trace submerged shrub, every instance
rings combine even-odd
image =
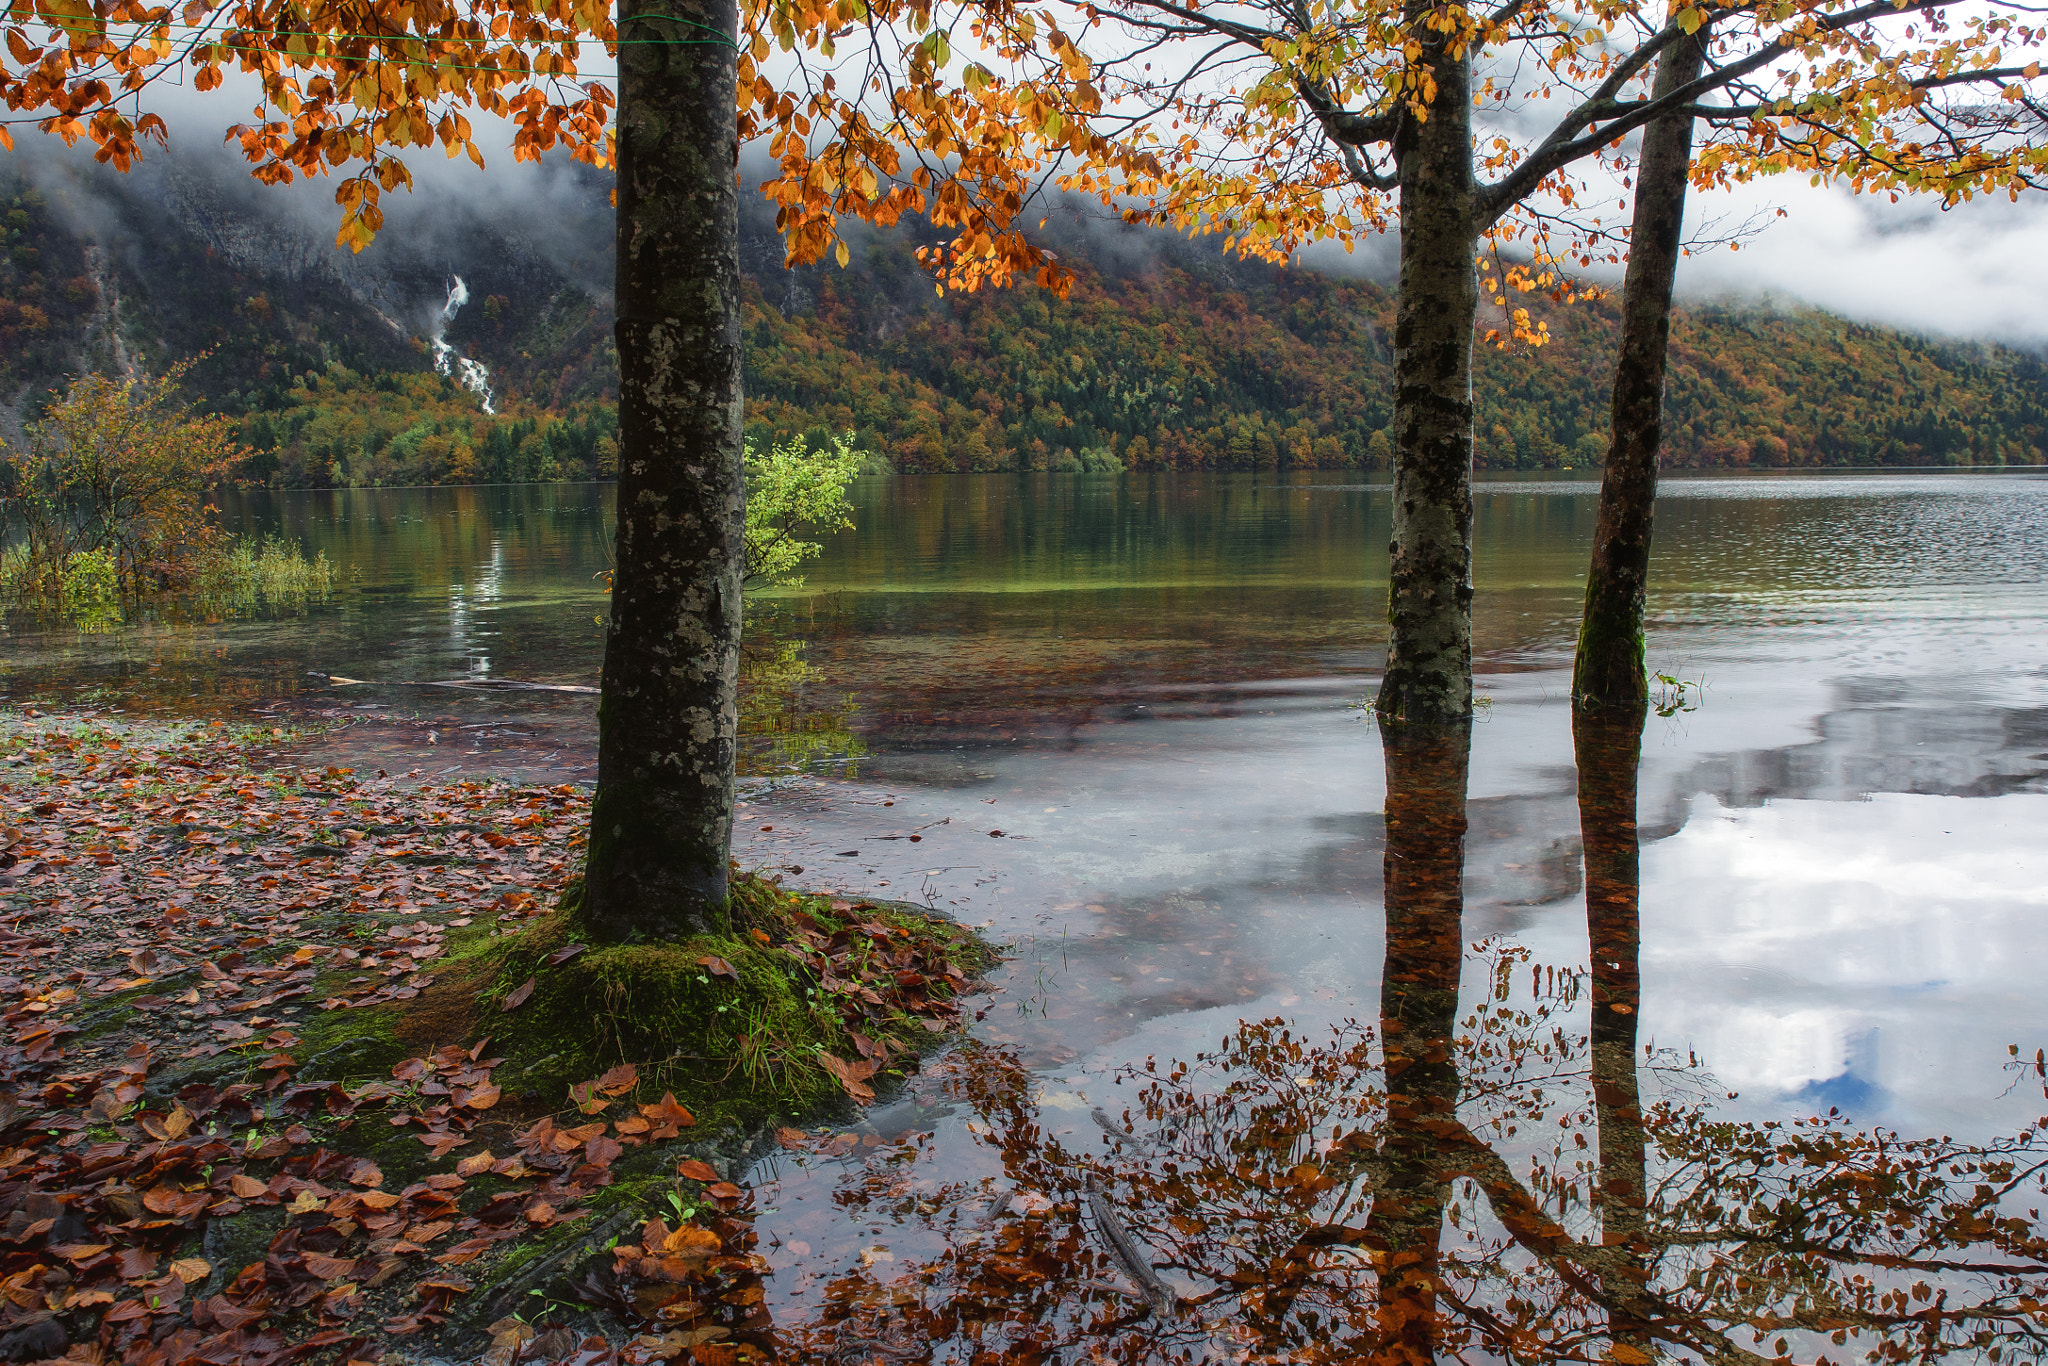
[[[311,602],[323,600],[333,591],[334,567],[322,551],[309,559],[298,546],[281,537],[235,537],[201,560],[193,586],[200,604],[208,610],[225,613],[270,608],[301,608]]]
[[[12,597],[68,607],[68,577],[79,554],[103,555],[115,573],[116,595],[136,596],[186,586],[198,564],[216,545],[220,535],[201,499],[202,490],[224,478],[245,453],[235,442],[228,418],[196,416],[177,393],[185,365],[177,365],[162,377],[127,380],[89,374],[77,380],[40,420],[27,425],[25,444],[17,448],[0,441],[0,532],[20,528],[14,539],[25,555],[9,569]]]

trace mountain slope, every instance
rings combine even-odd
[[[295,483],[578,477],[602,472],[611,450],[610,217],[602,178],[564,167],[461,197],[398,199],[383,237],[359,258],[332,249],[326,192],[283,193],[252,185],[229,158],[158,158],[130,177],[52,157],[0,171],[0,403],[23,415],[66,373],[198,356],[190,383],[210,407],[245,416],[245,436],[268,453],[253,471]],[[1066,301],[1032,289],[940,298],[914,262],[915,229],[866,238],[850,266],[786,270],[764,205],[744,225],[750,428],[758,439],[847,428],[902,470],[1383,467],[1388,456],[1391,294],[1373,281],[1226,260],[1207,247],[1074,218],[1053,222],[1048,240],[1079,275]],[[2041,463],[2048,448],[2048,365],[2010,348],[1945,344],[1802,309],[1693,307],[1674,322],[1667,463],[1683,466]],[[1542,310],[1555,342],[1533,353],[1480,352],[1475,382],[1481,467],[1538,468],[1597,463],[1602,447],[1615,314],[1607,303]],[[434,368],[434,338],[487,367],[495,415]],[[469,302],[443,318],[456,275]]]

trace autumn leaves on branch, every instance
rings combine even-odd
[[[1475,103],[1478,226],[1497,240],[1525,244],[1494,283],[1564,291],[1562,268],[1610,251],[1572,166],[1623,154],[1622,140],[1666,109],[1685,108],[1711,127],[1694,172],[1702,186],[1788,170],[1840,177],[1864,191],[1934,191],[1949,201],[2036,182],[2041,171],[2038,30],[2002,7],[1949,0],[1707,0],[1661,7],[1617,0],[1508,0],[1491,8],[1365,0],[1305,4],[982,0],[945,10],[926,0],[758,0],[744,9],[736,45],[741,143],[766,142],[777,172],[764,184],[795,261],[846,254],[836,224],[844,217],[886,225],[919,213],[951,235],[930,261],[955,288],[1031,275],[1057,290],[1065,272],[1025,237],[1031,201],[1048,187],[1097,197],[1132,219],[1227,235],[1234,249],[1276,260],[1316,239],[1351,245],[1393,218],[1404,134],[1454,97]],[[305,5],[13,0],[4,13],[0,145],[12,146],[9,123],[93,142],[100,158],[125,169],[146,141],[168,137],[149,95],[164,80],[214,90],[231,71],[255,77],[262,104],[230,133],[265,182],[339,171],[340,242],[359,250],[381,225],[380,193],[413,183],[403,154],[429,145],[483,163],[470,112],[508,119],[518,160],[557,149],[605,165],[614,97],[591,58],[652,37],[620,34],[598,0],[323,0]],[[1646,88],[1656,57],[1681,37],[1705,33],[1710,56],[1699,78],[1655,101]],[[1435,53],[1449,59],[1469,88],[1449,90]]]

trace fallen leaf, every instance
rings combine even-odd
[[[686,1224],[668,1235],[663,1242],[663,1250],[668,1253],[686,1257],[699,1258],[714,1255],[721,1248],[721,1241],[715,1233],[700,1226]]]
[[[547,966],[558,966],[572,959],[586,951],[587,946],[580,944],[571,944],[559,949],[547,957],[544,961]]]
[[[69,1244],[52,1248],[56,1254],[68,1260],[79,1262],[89,1261],[107,1252],[112,1244]]]
[[[170,1264],[169,1271],[186,1285],[194,1284],[207,1278],[212,1272],[211,1266],[204,1258],[192,1257],[176,1260]]]
[[[537,979],[530,976],[526,982],[506,996],[502,1004],[502,1010],[508,1012],[515,1010],[526,1002],[534,991]]]
[[[700,966],[705,967],[713,977],[724,977],[738,982],[738,974],[729,962],[718,956],[706,955],[697,960]]]
[[[859,1103],[865,1104],[875,1100],[875,1092],[865,1081],[874,1074],[875,1064],[870,1060],[849,1062],[828,1053],[819,1053],[818,1062],[838,1080],[848,1095]]]
[[[461,1094],[458,1103],[474,1110],[488,1109],[495,1105],[502,1096],[501,1088],[493,1084],[487,1083],[471,1091]]]
[[[719,1173],[707,1163],[696,1159],[686,1159],[678,1163],[678,1174],[688,1179],[706,1184],[722,1180]]]

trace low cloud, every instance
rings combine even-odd
[[[1787,211],[1737,251],[1713,247],[1682,263],[1678,285],[1684,298],[1795,299],[1859,320],[1958,338],[1999,340],[2029,346],[2048,344],[2048,277],[2039,269],[2043,242],[2048,242],[2048,197],[1975,201],[1945,212],[1934,202],[1877,198],[1799,184],[1764,183],[1724,194],[1696,195],[1688,223],[1716,215],[1738,223],[1755,211]]]

